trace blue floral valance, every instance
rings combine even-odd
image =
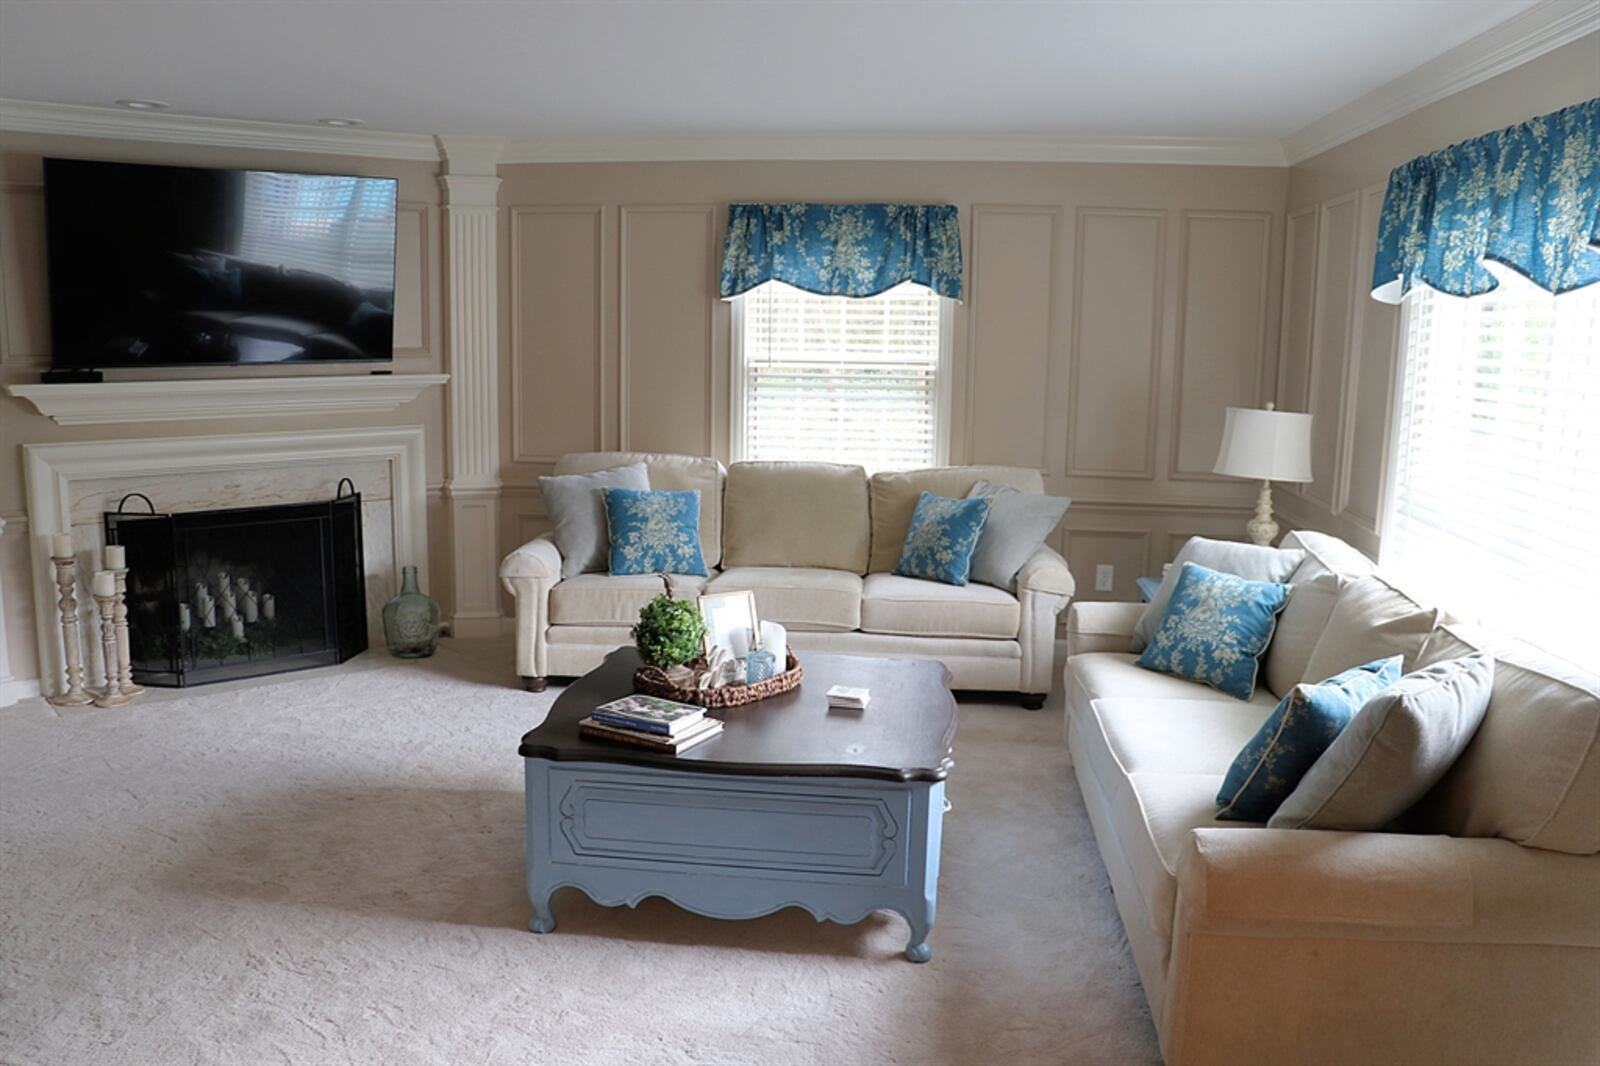
[[[1600,99],[1595,99],[1414,159],[1391,172],[1379,226],[1372,296],[1394,303],[1419,284],[1461,297],[1495,290],[1498,282],[1485,264],[1496,263],[1515,270],[1554,294],[1600,282]]]
[[[730,207],[720,284],[721,297],[732,298],[768,281],[777,280],[814,294],[864,297],[878,294],[909,280],[944,296],[961,300],[963,271],[957,207],[945,205],[784,203],[780,204],[734,204]]]

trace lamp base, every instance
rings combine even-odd
[[[1256,504],[1255,513],[1246,526],[1247,535],[1252,543],[1263,546],[1271,545],[1278,537],[1279,527],[1273,518],[1270,482],[1263,479]]]

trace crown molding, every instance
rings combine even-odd
[[[1289,166],[1299,163],[1451,95],[1478,84],[1594,32],[1600,31],[1600,1],[1544,0],[1525,11],[1332,112],[1283,139],[1282,146]]]
[[[1137,163],[1282,167],[1287,165],[1280,142],[1271,138],[1094,137],[1014,135],[807,135],[750,137],[578,138],[512,138],[505,143],[501,164],[548,163],[711,161],[877,161]]]
[[[199,116],[6,99],[0,99],[0,130],[176,144],[191,144],[391,159],[438,162],[441,154],[434,138],[429,135]]]

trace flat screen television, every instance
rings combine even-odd
[[[173,366],[389,361],[393,358],[394,262],[397,180],[392,178],[178,167],[56,159],[45,159],[46,237],[53,365],[56,370]]]

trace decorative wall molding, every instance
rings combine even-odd
[[[430,256],[433,221],[433,205],[419,201],[398,201],[396,210],[401,214],[414,214],[419,216],[418,258],[419,278],[413,297],[419,301],[419,320],[420,344],[415,346],[394,347],[395,358],[426,358],[434,347],[432,302],[433,304],[433,262]],[[399,279],[396,278],[397,298],[399,294]]]
[[[40,677],[51,679],[46,687],[53,690],[61,675],[53,574],[48,557],[50,534],[71,531],[74,484],[93,479],[163,475],[192,475],[265,470],[324,462],[345,462],[376,459],[390,463],[396,588],[400,560],[415,561],[426,583],[427,540],[425,431],[420,425],[320,431],[80,442],[65,444],[27,444],[22,447],[29,521],[28,527]]]
[[[1487,80],[1600,29],[1600,4],[1544,0],[1502,23],[1321,118],[1283,139],[1281,145],[1287,164],[1294,165],[1398,119],[1432,103]]]
[[[440,153],[432,135],[381,131],[358,128],[246,120],[8,99],[0,99],[0,130],[175,144],[186,144],[437,162]]]
[[[38,411],[62,426],[190,421],[315,414],[375,413],[392,411],[416,399],[424,390],[447,383],[449,374],[380,374],[292,377],[211,378],[150,381],[107,381],[96,383],[17,384],[3,386],[9,394],[28,401]]]

